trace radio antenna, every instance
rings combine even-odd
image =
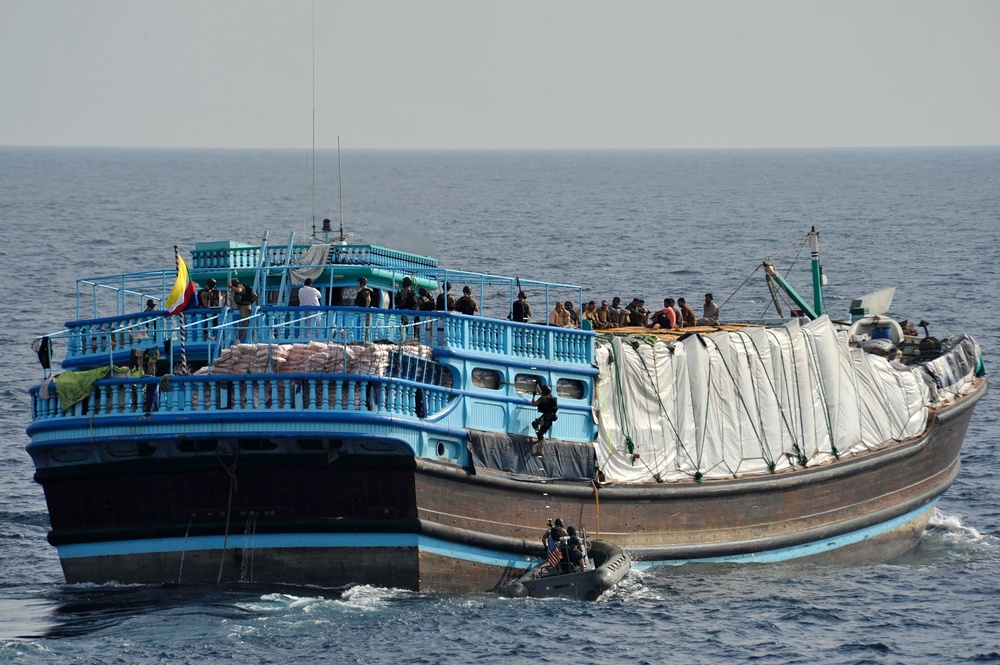
[[[347,238],[344,231],[344,219],[343,206],[342,183],[341,154],[340,138],[338,135],[337,139],[338,157],[338,191],[339,205],[340,227],[340,243],[343,244]]]
[[[315,213],[316,197],[316,184],[315,175],[316,153],[315,123],[316,111],[316,96],[315,73],[316,69],[315,60],[315,0],[313,0],[312,5],[312,173],[311,177],[312,185],[312,237],[316,238],[316,217]]]

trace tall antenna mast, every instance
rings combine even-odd
[[[311,178],[312,182],[312,237],[315,238],[316,234],[316,227],[315,204],[316,200],[315,159],[316,154],[315,137],[316,94],[315,75],[316,68],[315,65],[315,0],[313,0],[312,7],[312,174]]]
[[[339,205],[340,227],[340,242],[343,243],[346,239],[344,231],[344,224],[343,201],[342,190],[341,161],[340,137],[337,137],[338,155],[338,189]]]

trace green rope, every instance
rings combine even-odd
[[[635,446],[632,438],[629,432],[627,411],[624,407],[623,388],[621,373],[621,363],[619,362],[617,352],[613,343],[609,345],[611,351],[617,390],[616,393],[616,405],[619,417],[619,421],[629,454],[634,454]]]
[[[830,417],[829,408],[824,408],[823,413],[827,428],[827,435],[832,454],[839,459],[839,455],[834,442],[834,437],[832,424]],[[827,395],[826,390],[819,372],[818,363],[811,363],[810,367],[812,371],[811,373],[820,391],[824,405],[828,405]],[[815,336],[803,335],[803,339],[807,340],[807,344],[812,350],[812,357],[816,358]]]
[[[753,359],[760,360],[760,350],[753,341],[750,335],[739,334],[738,337],[748,363],[751,384],[755,397],[759,393]],[[763,458],[768,465],[769,470],[773,473],[775,468],[775,462],[771,455],[771,451],[767,443],[766,429],[763,423],[760,405],[758,401],[756,428],[754,428]],[[755,355],[751,357],[747,343],[748,339]],[[748,412],[748,416],[753,420],[753,414]],[[768,372],[764,371],[765,377]]]
[[[799,390],[793,392],[796,402],[796,410],[800,413],[799,424],[799,436],[798,441],[805,442],[804,420],[801,416],[802,410],[802,404],[798,402]],[[797,442],[793,442],[792,450],[796,457],[798,464],[804,468],[808,465],[803,448]],[[789,331],[789,346],[792,356],[792,378],[797,388],[797,377],[794,368],[798,366],[794,342]],[[794,433],[792,433],[793,438],[794,440]]]
[[[796,433],[791,423],[789,422],[788,415],[782,407],[782,403],[778,396],[777,388],[769,372],[765,371],[764,373],[767,378],[771,393],[775,398],[775,402],[778,406],[780,416],[785,429],[793,440],[793,450],[800,461],[804,459],[796,439]],[[750,336],[750,340],[759,357],[761,351],[757,346],[755,341]],[[791,343],[791,338],[789,334],[789,348],[791,348],[794,355],[794,348]],[[777,334],[777,331],[764,331],[768,334]],[[806,466],[803,462],[800,466]]]
[[[720,351],[718,354],[722,362],[723,366],[736,390],[736,393],[744,412],[747,416],[759,444],[761,441],[761,435],[757,430],[753,421],[753,417],[747,404],[742,392],[739,388],[732,371],[723,355]],[[719,351],[718,344],[713,341],[717,352]]]
[[[685,456],[692,464],[696,469],[696,475],[700,474],[700,465],[696,463],[691,458],[678,431],[676,426],[672,420],[669,412],[663,403],[658,383],[658,378],[649,369],[641,354],[637,354],[648,379],[653,386],[660,412],[669,426],[670,430],[673,433],[677,448],[684,452]],[[656,345],[652,344],[653,349],[655,354]],[[670,351],[671,356],[674,354]]]

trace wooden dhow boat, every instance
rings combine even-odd
[[[772,325],[719,325],[672,331],[573,329],[511,320],[505,316],[522,289],[546,312],[555,299],[583,301],[580,287],[443,269],[431,258],[369,245],[331,243],[328,236],[304,245],[268,246],[266,237],[259,246],[227,241],[201,243],[172,269],[78,280],[76,317],[64,331],[36,340],[44,381],[31,389],[30,453],[47,502],[55,546],[68,582],[181,583],[253,582],[332,586],[359,583],[437,592],[496,591],[542,561],[542,525],[556,513],[629,553],[637,569],[700,562],[765,562],[801,559],[841,562],[887,560],[912,548],[959,469],[962,442],[975,405],[988,389],[977,343],[967,335],[938,341],[905,334],[876,353],[862,347],[865,335],[884,337],[878,324],[856,328],[853,339],[824,313],[818,278],[811,307],[788,287],[804,315]],[[414,290],[441,293],[448,284],[469,286],[482,312],[393,309],[405,279]],[[540,452],[535,445],[533,392],[546,385],[558,399],[558,416]],[[192,308],[193,283],[223,285],[218,307]],[[236,279],[252,287],[259,299],[237,307],[225,286]],[[297,287],[307,277],[321,293],[320,306],[301,306]],[[361,276],[367,280],[371,307],[355,306]],[[854,319],[886,317],[856,302]],[[819,276],[818,233],[812,232],[814,276]],[[52,371],[53,347],[61,358],[61,372]]]

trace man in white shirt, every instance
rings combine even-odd
[[[299,305],[306,307],[319,307],[321,302],[321,292],[312,286],[313,280],[310,278],[306,278],[303,286],[299,288],[298,293]],[[305,324],[306,331],[320,327],[322,314],[316,313],[308,318]]]
[[[299,306],[312,306],[316,307],[320,306],[320,302],[321,292],[312,286],[313,282],[311,278],[307,278],[304,282],[303,286],[299,288],[298,292]]]

